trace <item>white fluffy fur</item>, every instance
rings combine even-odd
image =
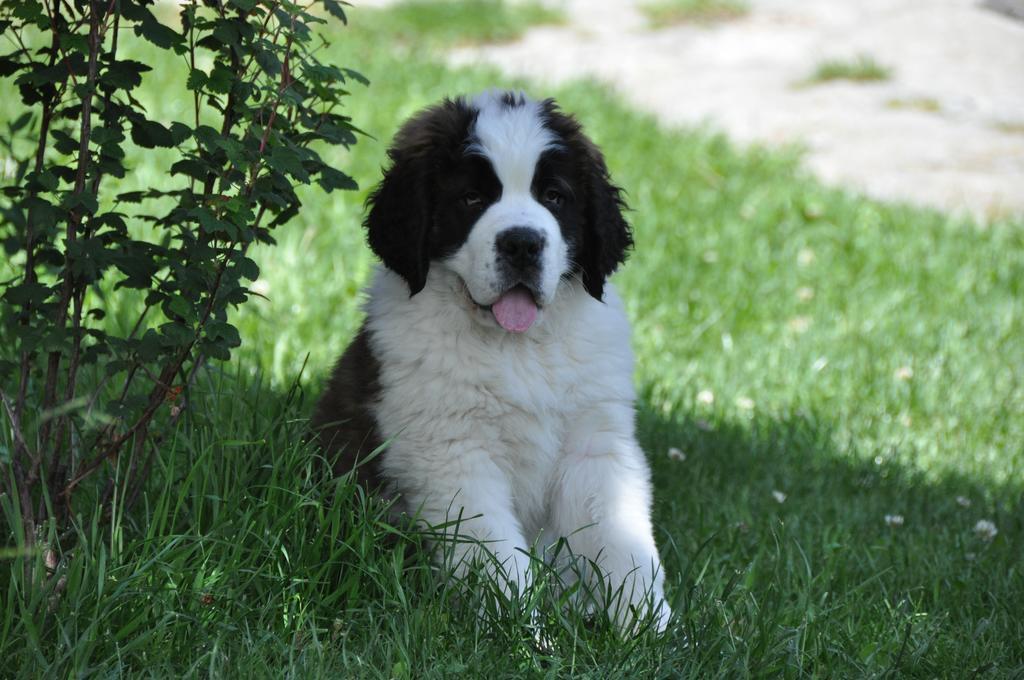
[[[631,604],[644,607],[647,595],[653,595],[662,628],[670,612],[663,600],[663,578],[650,520],[651,495],[648,466],[634,435],[632,359],[627,318],[613,286],[607,285],[604,304],[591,298],[578,283],[566,283],[542,320],[527,334],[516,335],[479,323],[455,273],[435,266],[423,291],[410,299],[406,283],[387,269],[376,272],[367,307],[373,349],[381,364],[381,398],[375,417],[391,445],[382,462],[384,475],[402,492],[405,505],[433,525],[464,517],[459,531],[487,543],[520,590],[528,584],[529,547],[548,545],[566,536],[573,553],[599,562],[613,587],[622,584]],[[472,544],[461,543],[455,556],[459,561]],[[627,623],[627,611],[620,612],[620,621]]]

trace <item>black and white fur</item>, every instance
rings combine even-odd
[[[474,98],[447,100],[414,116],[398,133],[390,150],[391,166],[369,201],[365,225],[370,246],[383,262],[367,289],[366,322],[339,362],[312,421],[339,474],[352,469],[357,459],[387,441],[386,451],[356,471],[360,480],[398,498],[401,506],[435,526],[462,516],[459,532],[484,542],[504,568],[503,578],[522,591],[529,583],[528,557],[566,536],[572,553],[597,562],[612,588],[622,586],[626,603],[642,615],[653,605],[660,630],[671,614],[663,596],[663,575],[652,531],[649,468],[635,437],[630,331],[622,303],[608,279],[633,245],[618,188],[611,183],[602,155],[573,118],[561,112],[553,101],[534,101],[515,93],[487,92]],[[511,332],[500,325],[494,305],[516,287],[536,304],[536,318],[525,332]],[[479,543],[455,542],[456,564],[466,564]],[[624,606],[614,615],[626,626],[633,615]]]

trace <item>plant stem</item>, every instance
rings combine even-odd
[[[81,105],[78,156],[73,196],[81,198],[85,192],[90,160],[89,146],[92,128],[92,106],[95,90],[98,58],[102,43],[100,32],[103,18],[96,0],[89,0],[89,31],[88,41],[89,49],[87,79]],[[66,404],[74,398],[81,343],[81,297],[69,258],[66,254],[61,298],[56,310],[55,327],[64,328],[72,305],[72,347],[64,396]],[[41,445],[50,447],[50,463],[47,476],[52,500],[59,503],[56,493],[63,485],[60,472],[63,440],[69,414],[64,413],[43,424],[40,437]],[[60,351],[50,351],[43,402],[44,411],[51,410],[56,406],[57,378],[61,355]],[[82,222],[82,207],[80,199],[70,212],[65,235],[66,253],[77,239]],[[63,504],[54,511],[61,517],[67,505]],[[52,428],[55,433],[51,441],[49,436]]]

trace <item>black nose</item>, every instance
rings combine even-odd
[[[522,270],[537,266],[540,262],[540,257],[545,245],[545,239],[544,235],[533,229],[526,227],[512,227],[499,233],[496,240],[496,247],[500,260],[506,262],[517,269]]]

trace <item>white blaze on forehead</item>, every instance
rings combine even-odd
[[[469,150],[484,154],[490,161],[505,193],[529,192],[538,159],[545,150],[557,145],[557,140],[551,131],[544,125],[540,103],[526,99],[520,95],[516,95],[518,106],[508,106],[503,100],[504,92],[487,92],[477,97],[472,104],[480,111],[473,131],[476,140]]]

